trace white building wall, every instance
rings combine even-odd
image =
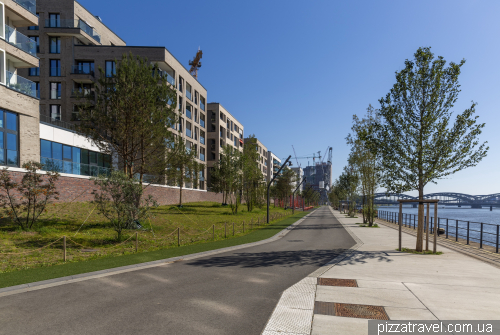
[[[57,127],[53,127],[45,124],[40,124],[40,139],[42,139],[60,143],[84,149],[100,152],[99,148],[92,144],[87,138],[76,133],[71,131],[62,129]]]

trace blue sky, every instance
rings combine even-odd
[[[500,90],[499,61],[500,1],[475,0],[365,1],[297,1],[293,0],[243,1],[168,1],[142,0],[139,7],[136,1],[80,0],[81,4],[96,15],[130,45],[165,46],[186,68],[200,46],[203,51],[202,67],[199,72],[199,81],[208,89],[208,102],[219,102],[244,124],[246,135],[254,134],[272,151],[282,158],[292,154],[292,143],[300,157],[333,146],[333,178],[341,173],[349,152],[345,139],[350,130],[353,114],[363,115],[369,103],[377,107],[379,99],[388,92],[395,81],[394,72],[403,69],[405,59],[411,58],[419,46],[431,46],[434,53],[454,62],[466,59],[460,79],[462,91],[454,110],[460,112],[469,107],[472,100],[478,103],[477,114],[486,125],[481,139],[489,142],[490,153],[477,167],[462,171],[425,188],[426,193],[444,191],[483,194],[500,192],[500,180],[497,175],[500,162],[498,97]],[[301,160],[303,168],[308,160]]]

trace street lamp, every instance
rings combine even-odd
[[[301,182],[297,187],[293,193],[292,196],[292,214],[294,214],[295,205],[294,200],[294,195],[295,193],[302,184],[306,179],[306,177],[304,176],[302,181]]]
[[[291,157],[291,155],[290,154],[284,163],[280,168],[277,173],[276,173],[268,184],[267,189],[267,223],[269,223],[270,213],[269,215],[270,197],[270,187],[273,181],[274,181],[281,171],[286,165],[289,161]]]

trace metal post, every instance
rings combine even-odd
[[[500,225],[497,225],[497,229],[496,244],[496,253],[499,253],[499,243],[500,237],[499,239],[500,235]]]
[[[400,202],[399,207],[399,219],[398,217],[399,225],[399,251],[402,251],[402,202]]]
[[[437,218],[438,210],[438,203],[436,202],[434,206],[434,232],[433,249],[433,253],[436,253],[437,251],[437,239],[438,225],[439,219]],[[436,221],[437,219],[437,223]]]
[[[458,241],[458,220],[456,220],[456,241]]]
[[[427,203],[427,209],[426,226],[426,251],[430,250],[429,249],[429,226],[430,208],[430,203]]]
[[[138,250],[138,232],[136,232],[136,235],[135,248],[136,253]]]
[[[448,220],[449,221],[448,217],[446,220],[446,239],[448,239],[448,234],[449,224]]]
[[[470,232],[469,234],[470,230],[470,221],[467,221],[467,243],[465,244],[469,245],[469,244],[470,236],[469,238]]]
[[[66,236],[63,236],[63,261],[66,262]]]
[[[482,222],[481,224],[480,239],[480,248],[483,248],[483,228],[484,224]]]
[[[178,227],[177,236],[178,247],[179,245],[180,247],[180,227]]]

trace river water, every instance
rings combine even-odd
[[[500,208],[494,208],[491,212],[489,207],[485,207],[481,209],[473,209],[469,207],[445,206],[439,204],[438,209],[439,227],[446,229],[446,222],[448,222],[448,230],[449,236],[455,236],[457,223],[458,221],[458,236],[465,239],[467,235],[467,221],[470,227],[469,237],[471,241],[479,242],[481,238],[481,223],[483,223],[483,243],[491,245],[496,245],[497,241],[497,225],[500,225]],[[403,216],[407,224],[413,225],[414,215],[418,215],[418,208],[413,208],[410,206],[403,206],[403,214],[409,214]],[[399,212],[399,206],[379,206],[378,211]],[[430,217],[434,218],[434,204],[430,204]],[[425,216],[427,214],[425,204]]]

